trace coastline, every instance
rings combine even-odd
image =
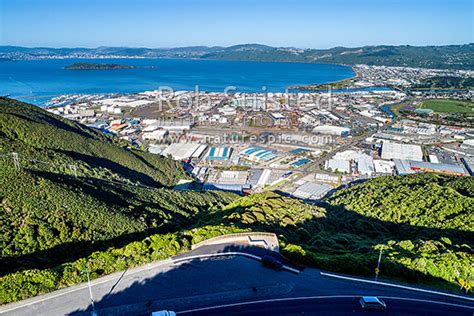
[[[351,68],[354,73],[354,76],[344,79],[329,82],[325,83],[317,84],[299,85],[289,86],[288,89],[295,90],[326,90],[333,87],[333,85],[337,85],[343,83],[348,83],[342,87],[338,87],[335,89],[339,89],[350,88],[349,84],[357,80],[360,76],[353,65],[341,64],[332,64],[335,65],[349,67]]]
[[[0,93],[9,94],[13,96],[28,100],[63,94],[118,93],[134,93],[155,90],[162,86],[172,87],[176,90],[195,90],[198,83],[200,91],[213,92],[221,92],[228,86],[236,86],[238,92],[249,93],[258,93],[264,91],[277,93],[284,92],[287,87],[297,84],[305,85],[315,81],[325,82],[350,79],[355,76],[354,70],[346,65],[313,63],[244,61],[234,60],[230,61],[218,59],[158,58],[140,58],[135,62],[131,59],[94,59],[72,58],[74,59],[25,60],[12,64],[5,65],[5,73],[15,80],[4,80]],[[82,69],[74,70],[64,68],[76,62],[81,63],[119,64],[134,65],[135,69],[126,69],[118,74],[112,73],[113,69],[104,69],[88,71]],[[37,88],[36,82],[36,74],[41,78],[42,86]],[[45,78],[40,77],[46,72],[55,76]],[[25,75],[21,69],[28,69],[32,75]],[[251,72],[251,76],[240,76],[244,71]],[[33,102],[42,104],[42,100]],[[80,71],[81,76],[74,74]],[[130,86],[124,84],[134,82]],[[267,89],[262,91],[262,85]],[[61,89],[55,87],[59,84]],[[272,71],[274,76],[269,75]],[[223,78],[218,80],[213,78]]]

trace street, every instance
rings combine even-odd
[[[473,301],[366,283],[328,277],[320,274],[320,270],[308,268],[298,274],[282,271],[276,271],[262,266],[258,261],[240,256],[221,256],[216,258],[196,259],[174,263],[171,259],[97,279],[92,281],[92,292],[96,309],[99,315],[146,315],[155,310],[169,309],[179,312],[218,305],[281,298],[320,296],[352,296],[336,303],[332,301],[319,301],[315,304],[310,301],[304,303],[300,301],[283,305],[290,308],[283,310],[282,316],[306,311],[305,314],[315,310],[345,314],[353,311],[356,306],[354,300],[362,295],[372,295],[427,300],[468,306],[474,311]],[[90,315],[91,309],[87,283],[31,299],[0,307],[0,315]],[[409,302],[393,304],[391,299],[387,299],[387,304],[392,307],[389,311],[398,312],[412,310],[421,312],[446,311],[452,314],[459,311],[456,306],[444,305],[442,307]],[[225,310],[225,314],[248,314],[255,310],[268,310],[267,314],[281,306],[272,302],[247,309],[238,307]],[[208,311],[195,313],[201,315],[212,314]],[[221,313],[217,310],[211,312],[216,315]],[[462,313],[470,310],[461,308]]]

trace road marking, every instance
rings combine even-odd
[[[265,303],[280,302],[299,300],[323,299],[346,298],[360,298],[364,295],[337,295],[333,296],[308,296],[304,297],[284,298],[270,299],[236,303],[219,305],[207,307],[200,308],[178,312],[176,314],[183,314],[196,312],[222,308],[242,306],[249,305]],[[415,301],[429,303],[433,303],[443,305],[454,306],[456,307],[472,309],[474,307],[464,305],[448,303],[432,301],[429,300],[415,299],[399,297],[390,297],[380,296],[381,298],[392,299]]]
[[[186,261],[195,259],[206,258],[224,256],[243,256],[251,258],[260,261],[262,261],[261,257],[251,254],[240,252],[224,252],[226,253],[207,254],[190,256],[182,258],[175,259],[171,259],[175,262]],[[283,265],[283,269],[287,270],[294,273],[298,274],[301,272],[298,270],[285,265]]]
[[[378,297],[386,299],[399,300],[413,301],[420,302],[428,303],[445,305],[464,308],[474,309],[474,307],[473,306],[469,306],[451,303],[434,301],[430,300],[417,299],[400,297],[394,297],[382,296],[378,296]]]
[[[343,295],[337,296],[324,296],[304,297],[288,298],[284,298],[270,299],[253,301],[227,304],[212,306],[177,312],[177,314],[182,314],[208,310],[215,309],[223,308],[240,306],[256,304],[265,303],[296,300],[320,299],[333,298],[353,298],[361,296]]]
[[[423,289],[412,287],[395,284],[377,281],[368,280],[350,277],[322,272],[320,272],[321,275],[336,278],[344,279],[353,281],[362,282],[380,285],[395,287],[409,290],[423,292],[431,294],[446,296],[472,301],[474,301],[474,298],[452,294],[436,291]]]
[[[6,305],[3,307],[0,306],[0,314],[6,313],[17,309],[25,307],[42,302],[67,294],[73,293],[73,292],[85,289],[88,287],[87,283],[83,283],[71,287],[57,290],[53,292],[27,299],[23,301],[16,302]],[[147,264],[143,266],[134,268],[130,270],[126,273],[127,276],[131,275],[148,270],[150,270],[164,265],[174,263],[169,259],[164,259],[166,260],[159,261],[155,263]],[[124,271],[120,271],[91,281],[91,285],[94,286],[98,285],[112,281],[116,279],[116,274],[119,275]],[[88,296],[86,300],[89,300]]]

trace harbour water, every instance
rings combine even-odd
[[[207,60],[184,59],[49,59],[47,60],[13,61],[0,61],[0,95],[7,95],[25,101],[37,104],[42,104],[47,100],[55,96],[63,94],[120,93],[132,93],[149,90],[154,90],[164,86],[177,90],[194,90],[197,84],[201,91],[211,91],[222,92],[226,87],[235,86],[237,92],[263,92],[262,86],[269,92],[284,92],[286,87],[294,85],[314,84],[331,82],[355,76],[350,67],[339,65],[294,63]],[[64,67],[77,62],[132,65],[137,67],[132,69],[94,70],[68,70]]]

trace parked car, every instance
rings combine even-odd
[[[277,270],[282,270],[283,268],[283,264],[277,259],[271,256],[267,255],[266,255],[262,257],[262,264],[263,266]]]
[[[386,310],[387,307],[385,302],[377,297],[371,296],[363,296],[359,301],[363,310]]]
[[[176,313],[172,311],[163,310],[161,311],[152,312],[151,316],[176,316]]]

